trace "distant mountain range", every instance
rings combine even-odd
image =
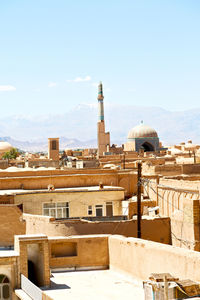
[[[6,140],[14,146],[21,149],[31,151],[47,151],[47,137],[60,137],[60,148],[63,149],[67,148],[96,147],[96,138],[97,108],[97,104],[81,104],[70,111],[59,115],[48,115],[32,117],[20,115],[16,115],[0,119],[0,140]],[[161,141],[166,145],[177,143],[191,139],[195,143],[200,143],[200,109],[173,112],[157,107],[147,107],[133,106],[117,105],[105,103],[105,114],[106,130],[111,132],[111,143],[120,144],[126,142],[128,131],[133,127],[139,124],[143,120],[145,124],[151,126],[157,131]]]

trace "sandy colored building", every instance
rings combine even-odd
[[[78,187],[97,186],[101,183],[105,186],[117,186],[121,187],[125,189],[125,196],[128,197],[135,193],[137,189],[137,176],[136,171],[130,170],[112,170],[90,169],[50,170],[46,169],[40,170],[34,169],[36,170],[16,169],[14,168],[7,171],[0,171],[0,190],[16,190],[20,189],[29,190],[47,190],[49,185],[53,185],[55,189],[58,188],[71,188]],[[0,199],[1,202],[1,196]]]
[[[124,189],[120,187],[108,186],[101,188],[98,185],[93,187],[57,189],[51,191],[45,190],[14,190],[0,191],[0,196],[3,196],[12,198],[12,203],[18,205],[22,205],[24,213],[39,215],[51,216],[57,218],[64,218],[97,217],[105,216],[109,217],[122,215],[122,202],[124,199]]]
[[[43,299],[47,300],[58,299],[93,299],[99,297],[99,299],[121,299],[128,291],[134,299],[140,300],[144,299],[143,281],[147,281],[152,273],[171,273],[175,282],[179,280],[179,283],[184,285],[184,280],[194,280],[190,284],[196,287],[192,295],[196,296],[199,289],[199,273],[200,253],[185,249],[170,246],[134,238],[128,238],[117,235],[92,235],[64,237],[50,237],[41,234],[39,235],[19,235],[15,236],[15,241],[14,250],[0,252],[0,272],[2,280],[1,287],[6,295],[5,299]]]

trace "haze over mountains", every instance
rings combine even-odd
[[[33,151],[47,151],[47,137],[60,137],[60,149],[82,147],[96,147],[96,141],[97,105],[96,104],[83,104],[79,105],[72,110],[58,115],[30,116],[16,115],[0,119],[0,140],[5,140],[9,142],[14,146],[24,150]],[[105,103],[105,113],[106,131],[110,131],[111,135],[111,143],[120,144],[126,142],[128,131],[133,127],[139,124],[143,120],[145,124],[151,126],[157,131],[161,141],[166,145],[177,143],[191,139],[195,143],[200,143],[200,109],[173,112],[157,107],[147,107],[133,106],[117,105]]]

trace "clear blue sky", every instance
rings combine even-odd
[[[33,115],[65,112],[77,105],[83,103],[96,103],[96,83],[102,80],[105,87],[105,102],[149,106],[158,106],[171,110],[182,110],[191,108],[200,107],[200,0],[86,0],[1,0],[0,5],[0,117],[13,114],[26,114]]]

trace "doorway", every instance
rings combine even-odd
[[[106,202],[106,216],[108,217],[112,217],[113,215],[113,206],[112,202]]]
[[[28,279],[32,282],[37,286],[39,286],[39,287],[44,285],[44,261],[42,245],[41,243],[33,243],[27,245],[28,266]]]
[[[103,205],[97,205],[95,206],[96,210],[96,216],[99,217],[103,216]]]

